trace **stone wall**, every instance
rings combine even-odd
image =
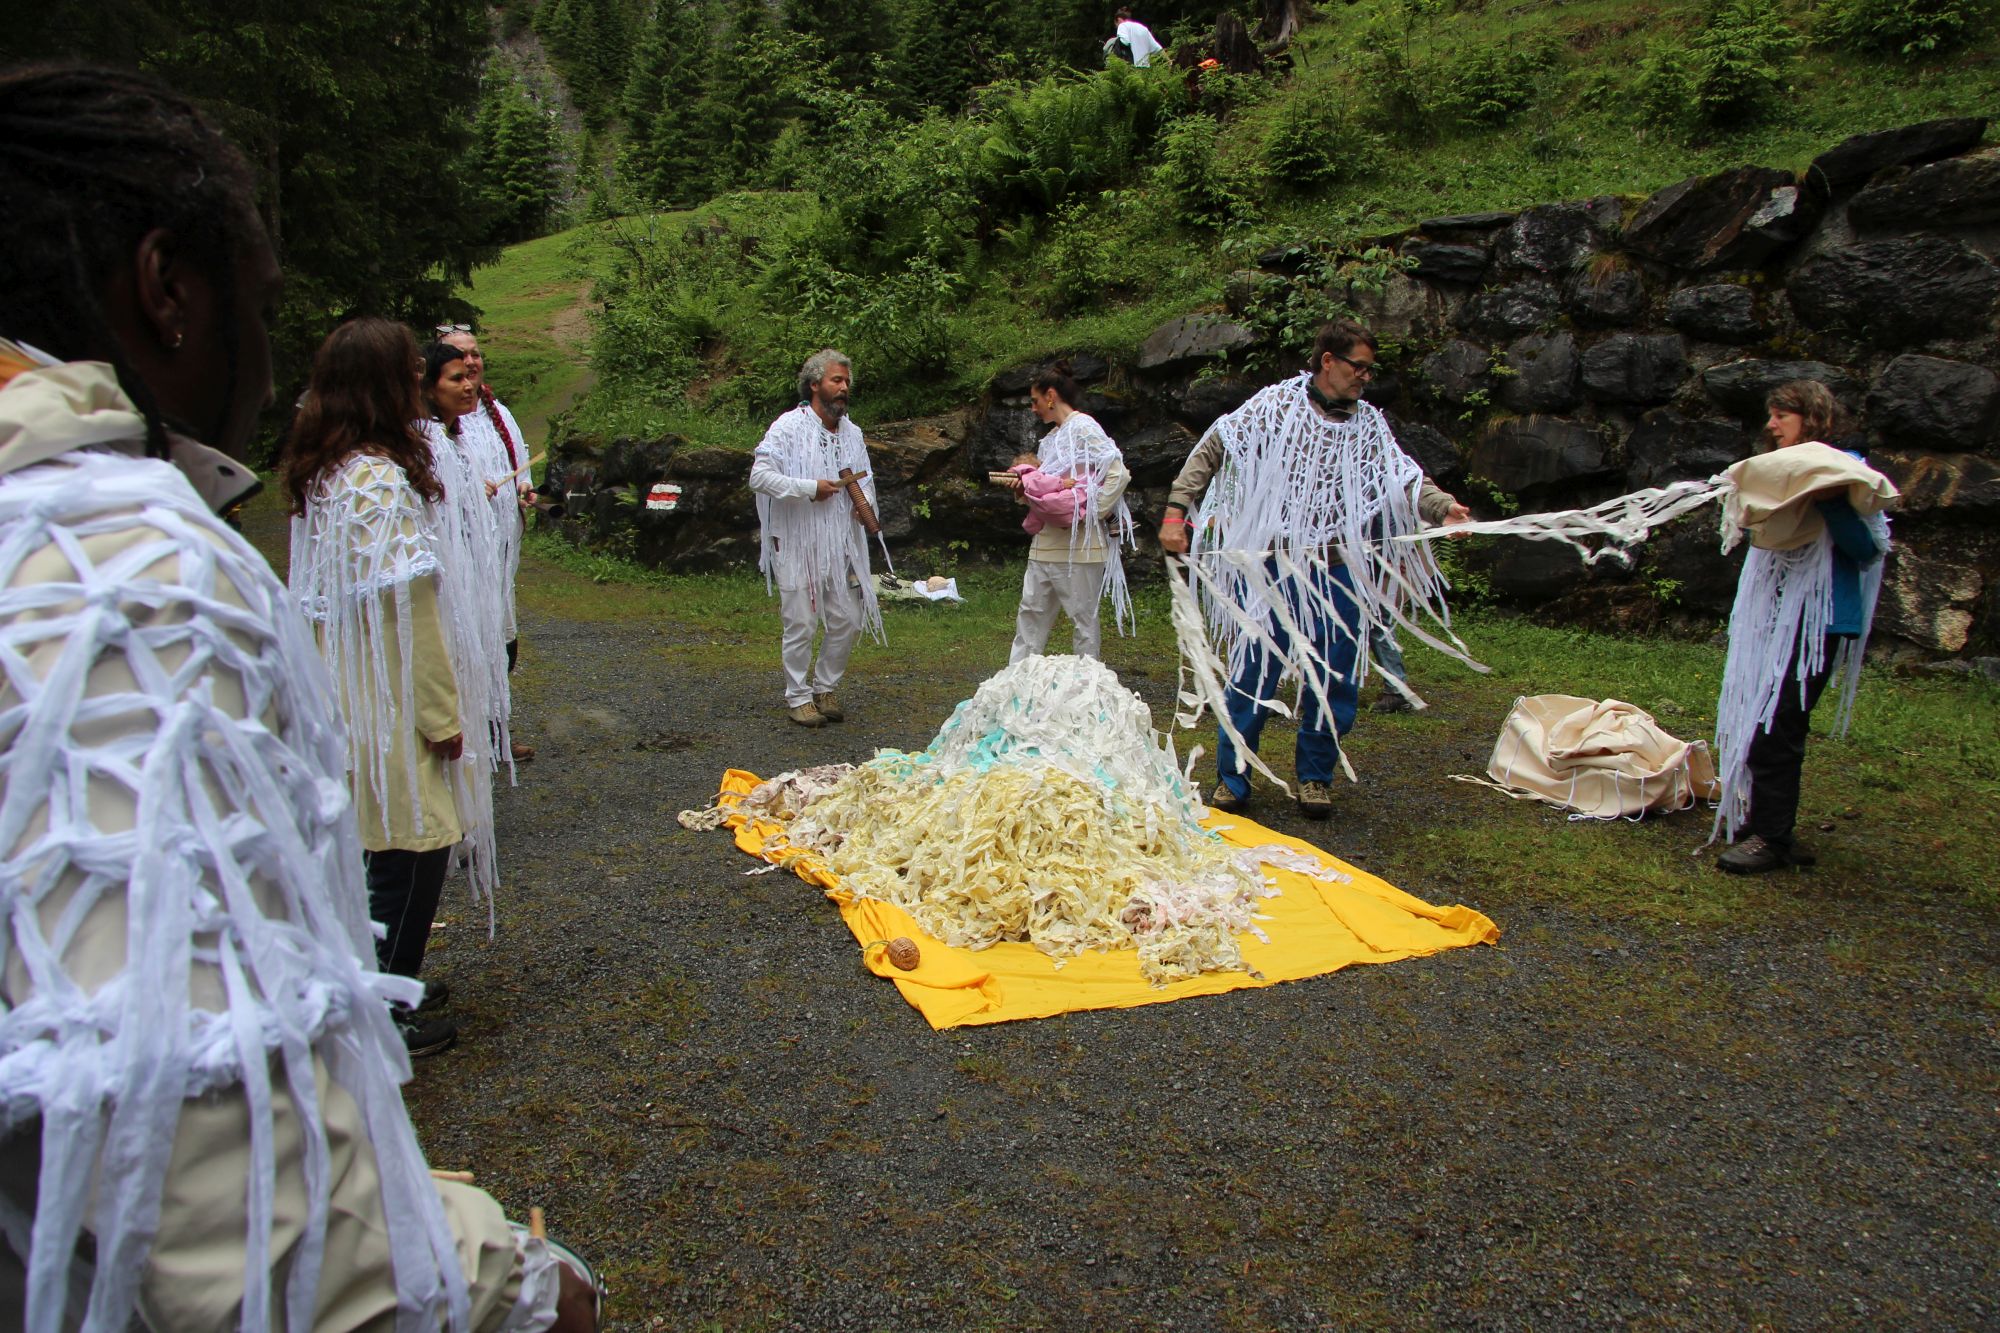
[[[2000,643],[2000,363],[1995,317],[2000,275],[2000,149],[1980,148],[1986,121],[1960,118],[1856,137],[1820,156],[1803,176],[1753,165],[1680,182],[1643,199],[1607,197],[1430,221],[1380,242],[1411,263],[1377,290],[1342,292],[1385,340],[1387,370],[1370,391],[1418,462],[1483,516],[1585,505],[1637,488],[1709,475],[1752,451],[1768,389],[1794,377],[1826,381],[1866,428],[1871,458],[1905,491],[1878,630],[1928,653],[1958,654]],[[1155,331],[1128,364],[1073,358],[1089,411],[1117,438],[1135,474],[1134,508],[1153,528],[1170,480],[1206,425],[1285,373],[1261,335],[1260,309],[1289,291],[1303,255],[1279,251],[1229,281],[1225,309],[1179,318]],[[755,559],[755,520],[744,454],[682,443],[569,439],[558,450],[557,484],[567,491],[566,531],[583,542],[619,541],[645,562],[695,569]],[[890,543],[1012,549],[1024,544],[1017,506],[983,480],[1040,434],[1027,402],[1028,366],[998,375],[977,407],[869,432]],[[1546,543],[1488,542],[1476,556],[1497,594],[1553,617],[1630,625],[1726,615],[1736,571],[1718,552],[1713,515],[1698,515],[1654,537],[1631,569],[1589,568]],[[679,510],[659,515],[641,507],[645,488],[664,479],[683,485]]]

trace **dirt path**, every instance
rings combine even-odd
[[[933,698],[969,695],[973,668],[945,661],[921,688],[874,676],[852,682],[849,722],[816,734],[787,724],[766,698],[769,684],[670,670],[671,626],[526,622],[518,719],[542,753],[502,801],[502,934],[489,946],[453,900],[431,964],[451,985],[463,1043],[421,1067],[409,1095],[434,1163],[470,1167],[512,1207],[546,1204],[554,1229],[604,1266],[621,1328],[1302,1328],[1359,1321],[1410,1327],[1992,1325],[2000,1310],[1988,1273],[1997,1242],[1993,942],[1940,930],[1899,978],[1842,967],[1817,932],[1780,919],[1702,933],[1588,918],[1424,862],[1420,839],[1439,802],[1434,775],[1468,763],[1448,700],[1422,725],[1357,733],[1370,785],[1347,791],[1324,845],[1425,897],[1472,902],[1501,922],[1503,943],[1272,988],[1125,1011],[936,1034],[886,984],[864,974],[830,903],[789,874],[754,875],[722,834],[681,831],[674,812],[704,802],[725,767],[782,768],[925,743],[943,717]],[[1292,814],[1265,809],[1275,828],[1307,834]],[[1137,682],[1158,713],[1167,681]]]

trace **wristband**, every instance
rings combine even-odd
[[[1183,517],[1178,517],[1168,516],[1162,519],[1162,526],[1178,524],[1177,525],[1190,528],[1194,526],[1190,521]]]

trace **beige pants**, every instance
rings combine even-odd
[[[788,708],[810,702],[815,694],[831,693],[839,684],[861,629],[860,592],[842,580],[816,588],[808,586],[780,588],[783,666],[786,680],[785,698]],[[822,617],[825,625],[816,671],[813,662],[813,641]]]
[[[1061,563],[1030,560],[1026,567],[1017,622],[1017,631],[1010,654],[1009,665],[1045,651],[1059,611],[1068,615],[1073,625],[1073,655],[1095,658],[1100,657],[1101,636],[1099,615],[1106,575],[1106,563]]]

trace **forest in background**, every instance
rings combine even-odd
[[[1300,252],[1273,343],[1290,350],[1386,262],[1367,240],[1424,215],[1604,192],[1644,192],[1680,175],[1745,160],[1795,166],[1846,134],[1929,116],[1994,110],[1992,0],[1347,0],[1291,7],[1305,27],[1282,50],[1209,68],[1105,66],[1113,6],[1088,0],[1004,4],[903,0],[863,6],[800,0],[512,0],[487,9],[440,3],[58,0],[0,31],[0,59],[82,56],[149,68],[209,107],[256,163],[289,283],[279,335],[281,398],[330,323],[353,312],[382,313],[420,325],[470,315],[468,279],[509,245],[574,227],[567,264],[599,299],[590,355],[598,383],[575,417],[589,428],[738,439],[770,412],[804,350],[839,342],[862,362],[864,420],[963,402],[997,367],[1056,350],[1129,350],[1157,320],[1217,299],[1230,272],[1277,248]],[[1223,10],[1174,0],[1139,10],[1185,67],[1209,52]],[[1235,29],[1255,33],[1266,12],[1244,8]]]

